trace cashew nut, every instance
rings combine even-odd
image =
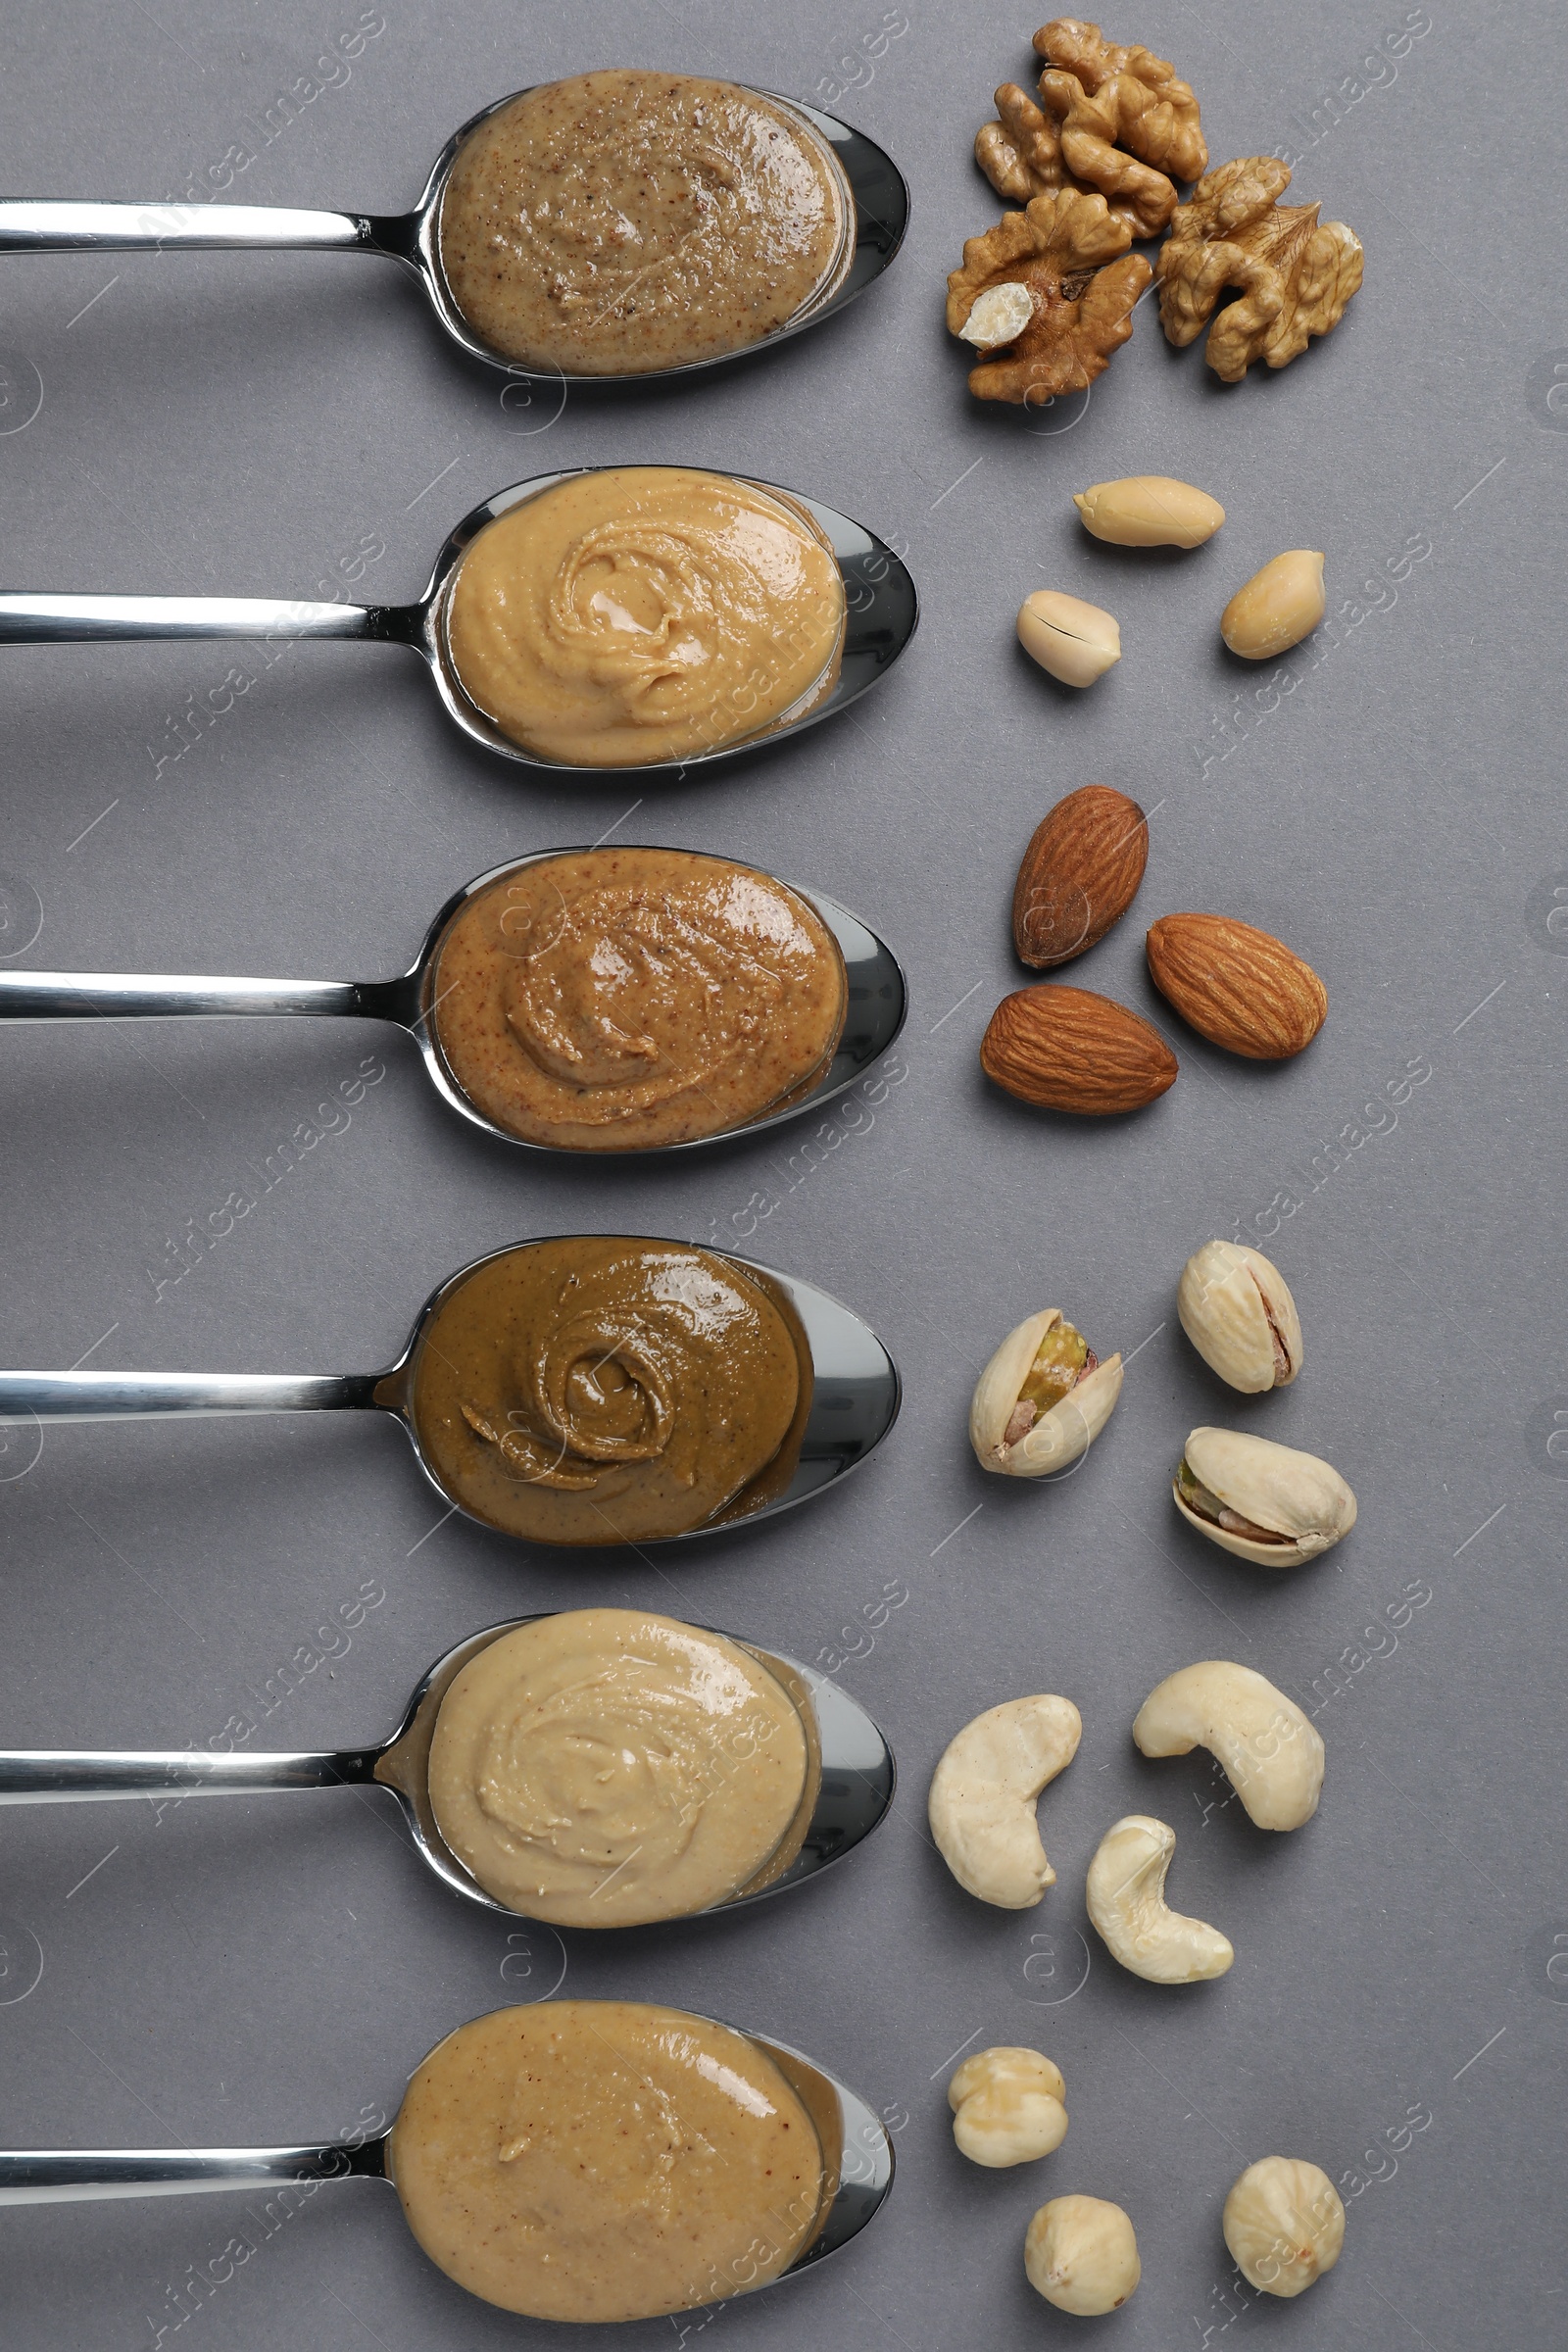
[[[1140,2281],[1141,2267],[1133,2226],[1126,2212],[1114,2203],[1076,2193],[1052,2200],[1036,2212],[1026,2233],[1024,2256],[1028,2280],[1047,2301],[1059,2310],[1079,2316],[1099,2316],[1117,2309],[1129,2299]]]
[[[977,1716],[954,1738],[938,1763],[929,1791],[928,1816],[933,1837],[954,1877],[972,1894],[1001,1908],[1019,1909],[1035,1906],[1055,1879],[1040,1838],[1033,1808],[1043,1788],[1073,1759],[1083,1730],[1078,1709],[1064,1697],[1042,1693],[1002,1703]]]
[[[947,2095],[955,2116],[954,2136],[960,2151],[974,2162],[994,2170],[1040,2159],[1059,2146],[1068,2127],[1064,2082],[1058,2069],[1042,2054],[1028,2047],[1003,2046],[976,2052],[961,2064],[950,2082]]]
[[[1169,1909],[1164,1900],[1164,1882],[1176,1841],[1174,1830],[1152,1817],[1128,1816],[1116,1823],[1102,1840],[1089,1867],[1085,1898],[1090,1919],[1111,1953],[1130,1972],[1154,1984],[1182,1984],[1218,1977],[1231,1967],[1235,1952],[1228,1938],[1207,1924]]]
[[[1310,2161],[1274,2156],[1253,2163],[1237,2180],[1227,2196],[1221,2222],[1226,2244],[1243,2275],[1252,2286],[1284,2298],[1296,2297],[1338,2261],[1343,2245],[1346,2223],[1345,2209],[1333,2182]]]
[[[1210,1750],[1224,1769],[1253,1824],[1280,1832],[1300,1827],[1317,1808],[1324,1768],[1324,1746],[1319,1733],[1300,1708],[1256,1671],[1233,1662],[1212,1660],[1197,1663],[1166,1678],[1147,1698],[1133,1723],[1133,1740],[1146,1757],[1184,1755],[1199,1744]]]

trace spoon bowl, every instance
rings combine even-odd
[[[0,2152],[0,2206],[71,2203],[270,2187],[280,2181],[321,2182],[359,2178],[391,2182],[391,2130],[332,2142],[257,2148],[28,2150]],[[884,2204],[894,2179],[895,2157],[888,2132],[868,2102],[795,2047],[741,2027],[732,2027],[780,2069],[812,2119],[822,2149],[824,2193],[812,2234],[778,2276],[738,2291],[764,2292],[839,2251],[864,2229]]]
[[[524,88],[483,109],[455,132],[437,159],[418,203],[406,215],[378,216],[273,207],[38,201],[0,202],[0,253],[218,250],[305,250],[367,254],[391,260],[418,280],[444,331],[470,357],[509,375],[587,388],[686,376],[767,350],[837,314],[878,278],[896,257],[908,223],[908,188],[893,160],[862,132],[804,102],[767,91],[751,92],[807,121],[829,145],[847,181],[855,216],[849,250],[827,282],[785,323],[757,342],[665,369],[583,376],[520,364],[491,349],[471,329],[452,295],[438,249],[441,205],[460,148],[490,118],[527,93]]]
[[[822,894],[790,885],[810,904],[836,939],[847,973],[847,1018],[834,1057],[806,1093],[714,1134],[619,1152],[593,1153],[517,1137],[480,1110],[454,1077],[441,1051],[435,1012],[435,968],[449,926],[475,895],[532,866],[584,851],[553,849],[507,861],[474,878],[442,906],[412,967],[407,973],[381,982],[294,981],[190,975],[139,975],[0,970],[0,1023],[42,1020],[302,1015],[360,1017],[387,1021],[408,1030],[418,1046],[428,1075],[439,1096],[469,1124],[516,1149],[556,1155],[618,1158],[693,1150],[768,1130],[820,1110],[868,1072],[896,1040],[906,1016],[907,983],[893,951],[858,918]]]
[[[483,1888],[447,1843],[436,1819],[428,1785],[429,1751],[442,1702],[460,1672],[497,1640],[551,1613],[539,1612],[490,1627],[455,1646],[432,1666],[414,1692],[400,1730],[380,1746],[343,1751],[269,1753],[257,1752],[13,1751],[0,1753],[0,1805],[94,1801],[132,1797],[181,1802],[186,1796],[366,1785],[388,1788],[402,1807],[421,1858],[442,1883],[469,1901],[512,1917],[526,1917]],[[796,1660],[726,1635],[776,1676],[814,1728],[813,1754],[820,1759],[802,1799],[808,1816],[792,1860],[774,1876],[765,1868],[737,1891],[691,1917],[711,1917],[801,1886],[854,1850],[880,1824],[891,1804],[896,1780],[893,1754],[873,1719],[827,1678]]]
[[[825,1492],[861,1464],[885,1439],[901,1408],[901,1382],[892,1358],[870,1327],[823,1289],[733,1252],[710,1250],[769,1287],[783,1301],[797,1326],[796,1345],[804,1353],[801,1406],[785,1445],[739,1494],[704,1524],[664,1536],[622,1532],[605,1510],[596,1512],[606,1532],[592,1537],[594,1546],[685,1543],[760,1522]],[[412,1409],[418,1348],[435,1314],[458,1288],[482,1269],[551,1240],[597,1237],[546,1237],[488,1253],[453,1275],[424,1303],[403,1355],[382,1373],[336,1375],[129,1373],[122,1371],[0,1372],[0,1421],[74,1422],[136,1416],[205,1416],[307,1410],[380,1409],[402,1423],[424,1475],[451,1514],[460,1512],[493,1532],[506,1533],[444,1484],[423,1446]],[[688,1248],[650,1237],[624,1237],[654,1247]]]
[[[99,596],[24,592],[0,593],[0,645],[196,638],[226,640],[330,639],[402,645],[425,661],[444,710],[463,734],[486,750],[546,774],[577,778],[684,777],[780,741],[840,712],[885,676],[906,647],[917,625],[918,605],[912,577],[890,546],[853,518],[783,485],[735,476],[808,511],[831,547],[844,585],[846,619],[839,670],[829,690],[796,715],[682,759],[607,766],[547,760],[512,741],[469,698],[453,667],[446,642],[446,611],[457,568],[474,537],[491,522],[573,476],[616,469],[580,466],[535,476],[499,492],[465,515],[441,549],[424,593],[412,605],[377,607],[329,602],[188,597]]]

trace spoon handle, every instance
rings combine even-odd
[[[366,607],[334,601],[24,593],[0,593],[0,645],[189,638],[259,641],[326,638],[411,643],[418,622],[417,609]]]
[[[364,251],[403,260],[387,230],[398,224],[338,212],[256,206],[43,201],[0,202],[0,253],[82,251],[91,252],[178,249],[270,249]]]
[[[379,1374],[324,1376],[39,1371],[0,1371],[0,1418],[32,1416],[41,1421],[80,1422],[133,1415],[207,1415],[371,1407]]]
[[[280,2181],[314,2184],[351,2177],[385,2179],[385,2133],[362,2142],[242,2149],[13,2151],[0,2153],[0,2206],[141,2197],[264,2186]]]
[[[0,1751],[0,1805],[96,1800],[220,1793],[256,1793],[287,1788],[334,1787],[371,1782],[380,1748],[367,1750],[307,1752],[107,1751]]]
[[[54,972],[25,970],[0,972],[0,1023],[97,1017],[114,1018],[300,1014],[386,1017],[373,1004],[373,992],[355,983],[186,975]]]

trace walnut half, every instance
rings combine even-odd
[[[1033,198],[1024,211],[1005,214],[998,226],[964,242],[962,267],[948,276],[947,325],[952,333],[977,343],[985,355],[969,374],[969,390],[979,398],[1033,405],[1092,383],[1132,331],[1131,311],[1153,275],[1149,262],[1128,252],[1133,232],[1127,220],[1113,218],[1103,197],[1066,189]]]
[[[1040,107],[1017,84],[1005,83],[995,92],[999,120],[983,126],[975,141],[975,158],[1000,193],[1016,201],[1064,188],[1102,193],[1114,216],[1128,220],[1136,237],[1153,237],[1163,229],[1177,207],[1176,179],[1196,179],[1207,163],[1197,99],[1169,63],[1142,47],[1108,44],[1095,24],[1062,18],[1040,27],[1032,44],[1047,64],[1039,81]]]
[[[1212,318],[1205,349],[1206,362],[1225,382],[1238,382],[1256,358],[1277,370],[1305,350],[1309,336],[1326,334],[1337,324],[1363,279],[1363,246],[1344,222],[1319,223],[1319,204],[1286,208],[1277,201],[1291,182],[1291,169],[1276,158],[1263,156],[1228,162],[1201,179],[1188,204],[1177,212],[1158,259],[1161,321],[1168,340],[1177,347],[1189,346]],[[1238,287],[1242,297],[1214,315],[1220,293]]]

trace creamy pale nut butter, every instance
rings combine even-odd
[[[422,1451],[445,1491],[467,1511],[509,1534],[567,1544],[610,1544],[669,1537],[757,1507],[789,1485],[812,1393],[809,1345],[789,1301],[764,1276],[699,1248],[634,1238],[568,1237],[516,1248],[482,1261],[445,1294],[419,1334],[408,1408]]]
[[[442,1700],[432,1740],[427,1781],[438,1826],[449,1846],[487,1891],[514,1909],[559,1925],[612,1928],[698,1913],[739,1892],[767,1870],[798,1822],[810,1772],[810,1743],[796,1700],[761,1661],[725,1637],[639,1609],[592,1608],[544,1617],[499,1638],[464,1667]]]
[[[775,2063],[742,2034],[678,2010],[631,2002],[563,2000],[499,2010],[462,2027],[426,2057],[412,2079],[390,2137],[389,2166],[409,2226],[427,2256],[466,2290],[509,2311],[559,2322],[612,2322],[651,2318],[710,2303],[780,2275],[815,2233],[829,2181],[812,2119]]]
[[[490,116],[465,141],[453,165],[440,215],[440,259],[455,303],[476,335],[502,357],[575,374],[626,374],[667,369],[745,348],[780,328],[843,278],[853,257],[854,201],[833,152],[802,113],[733,84],[679,74],[623,70],[591,73],[526,92]]]
[[[574,474],[509,511],[479,531],[462,561],[449,593],[444,625],[449,659],[466,695],[509,739],[541,759],[571,765],[613,766],[694,759],[798,717],[830,693],[838,675],[846,614],[842,576],[831,547],[807,510],[784,495],[734,477],[676,466],[632,466]]]
[[[769,875],[718,858],[667,849],[605,848],[538,860],[473,894],[456,915],[439,950],[430,989],[436,1037],[450,1075],[478,1109],[514,1136],[558,1148],[607,1152],[646,1149],[726,1132],[808,1092],[830,1065],[844,1027],[848,983],[836,939],[809,903]]]

